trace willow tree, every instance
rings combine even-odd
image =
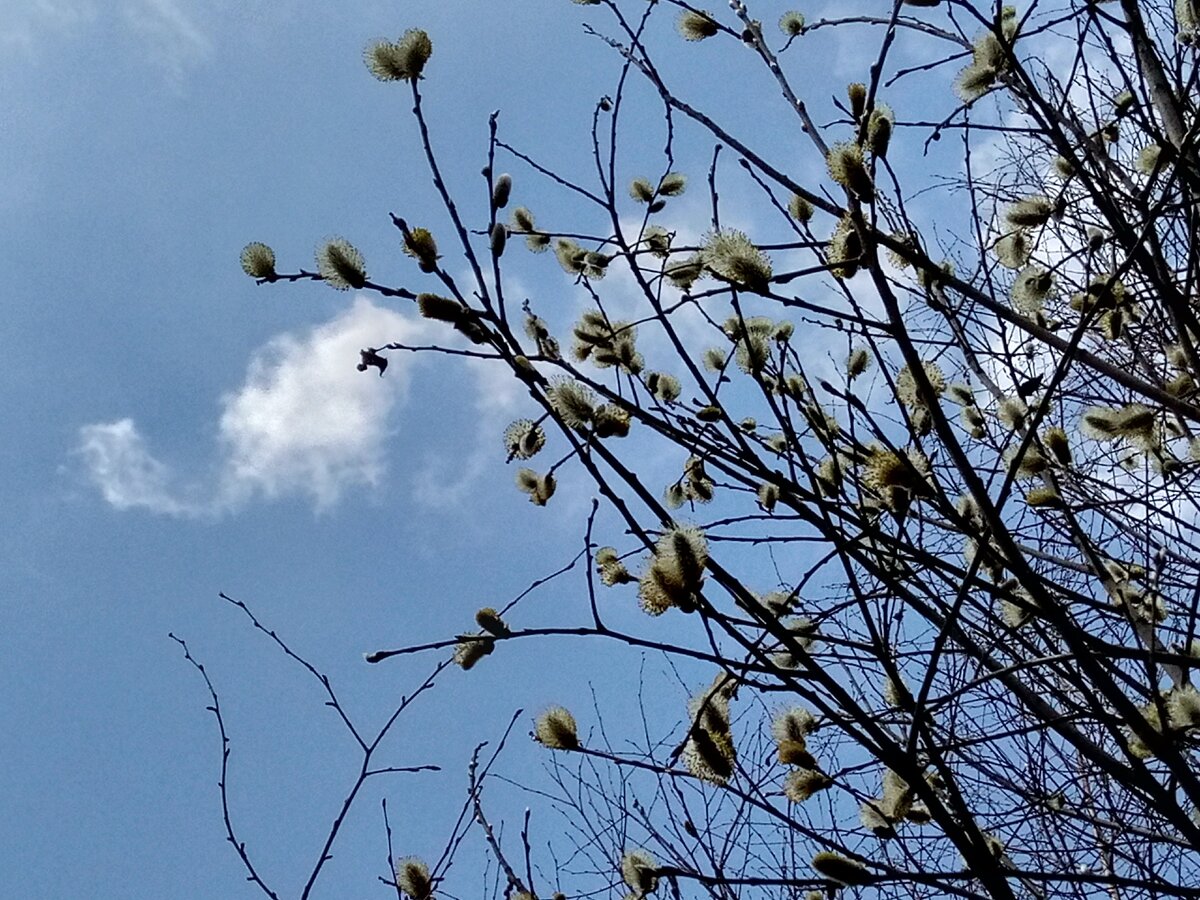
[[[455,354],[485,358],[520,384],[529,411],[502,435],[517,487],[536,505],[552,504],[562,483],[589,484],[597,503],[585,522],[587,577],[575,568],[562,629],[522,629],[520,602],[478,611],[476,628],[438,643],[373,651],[368,663],[424,652],[453,665],[501,667],[510,644],[560,634],[623,642],[709,669],[703,686],[659,732],[606,738],[580,712],[550,705],[531,727],[553,762],[561,837],[570,866],[528,865],[529,841],[503,833],[478,799],[488,764],[471,766],[471,799],[440,860],[392,856],[395,891],[417,900],[458,891],[450,864],[466,832],[479,829],[506,896],[869,897],[1200,897],[1200,778],[1194,758],[1200,703],[1190,675],[1200,659],[1200,537],[1192,493],[1199,465],[1197,66],[1200,6],[1192,0],[1056,0],[1015,7],[956,0],[879,4],[873,14],[811,20],[761,0],[707,12],[681,0],[578,0],[585,36],[612,49],[619,77],[596,87],[590,176],[575,177],[506,139],[493,116],[481,188],[444,181],[421,82],[440,78],[434,37],[418,29],[367,48],[367,69],[409,101],[447,224],[440,230],[390,217],[413,268],[404,285],[375,283],[357,249],[340,238],[320,247],[317,270],[278,269],[270,247],[249,244],[242,265],[264,285],[312,281],[374,293],[440,324]],[[715,48],[729,82],[776,97],[776,114],[756,125],[728,125],[687,89],[688,44]],[[873,59],[849,86],[799,72],[814,47],[837,38]],[[511,298],[504,276],[555,264],[571,296]],[[603,611],[613,601],[678,621],[671,640],[611,625]],[[538,181],[574,199],[578,220],[544,220],[518,201]],[[382,376],[391,355],[421,351],[381,339],[348,364]],[[722,221],[731,195],[756,212],[741,231]],[[684,194],[704,197],[705,222],[684,216]],[[682,172],[676,144],[685,141],[704,168]],[[626,161],[658,155],[654,169],[629,179]],[[656,111],[629,100],[637,90],[654,97]]]

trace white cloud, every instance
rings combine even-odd
[[[242,387],[222,399],[223,411],[219,421],[218,473],[215,483],[205,487],[187,484],[151,453],[132,419],[88,425],[81,429],[79,450],[90,476],[106,500],[117,509],[141,508],[173,516],[212,516],[235,510],[254,498],[308,497],[319,511],[335,504],[348,489],[376,486],[384,475],[390,412],[405,395],[412,356],[393,355],[385,379],[355,370],[359,349],[392,341],[413,342],[428,329],[424,322],[375,305],[361,296],[343,314],[303,335],[285,334],[275,337],[253,355]]]

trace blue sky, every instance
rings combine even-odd
[[[232,798],[242,837],[283,894],[295,893],[357,762],[314,685],[216,594],[232,593],[332,677],[358,718],[373,723],[434,664],[432,658],[365,666],[363,651],[449,636],[468,628],[478,606],[499,605],[578,552],[590,491],[581,481],[542,511],[517,494],[499,442],[505,423],[521,414],[520,397],[488,368],[399,358],[384,380],[354,372],[356,348],[389,340],[432,340],[436,333],[400,305],[311,285],[256,287],[237,266],[241,246],[254,239],[273,245],[282,271],[313,266],[312,249],[325,236],[343,234],[362,250],[373,279],[403,285],[416,271],[399,252],[387,212],[445,229],[420,159],[403,87],[375,82],[360,61],[366,40],[422,26],[436,45],[424,89],[447,176],[477,223],[487,214],[481,178],[488,112],[501,108],[504,137],[581,176],[590,164],[586,133],[595,99],[611,89],[614,57],[578,28],[590,11],[562,0],[304,3],[294,0],[7,0],[0,25],[0,160],[0,251],[7,274],[0,332],[0,516],[0,674],[8,688],[0,713],[0,866],[5,897],[253,897],[223,835],[216,786],[219,749],[203,686],[167,633],[183,636],[215,680],[233,740]],[[399,850],[435,856],[465,785],[463,768],[472,743],[495,737],[516,707],[589,706],[587,681],[569,645],[546,645],[450,674],[393,740],[393,765],[439,762],[446,772],[376,785],[351,820],[320,896],[367,896],[386,863],[377,800],[384,789],[400,809]],[[725,108],[732,127],[761,133],[773,95],[728,81],[717,66],[692,67],[688,88]],[[548,307],[575,292],[549,256],[512,265],[510,290]],[[526,621],[563,621],[563,604],[581,602],[578,578],[533,596]],[[519,200],[550,219],[573,204],[513,167]],[[632,135],[628,177],[658,170],[661,134]],[[804,63],[844,84],[852,73],[847,48],[834,41]],[[635,683],[639,655],[604,673],[615,697]],[[680,167],[701,183],[712,142],[683,153]],[[522,741],[511,753],[515,772],[540,766],[538,750]],[[799,173],[819,177],[821,160],[776,149]],[[704,198],[681,200],[680,213],[704,230]],[[726,198],[731,221],[754,222],[755,204]],[[631,603],[611,610],[618,622],[639,616]]]

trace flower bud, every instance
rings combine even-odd
[[[360,252],[343,238],[335,237],[327,241],[317,250],[316,257],[319,273],[328,285],[338,290],[361,289],[366,283],[365,263]]]
[[[495,209],[503,209],[507,204],[511,195],[512,183],[512,179],[510,175],[506,174],[502,174],[496,180],[493,186],[492,199],[492,204]]]
[[[244,247],[241,254],[241,266],[246,274],[256,279],[272,280],[276,277],[275,264],[275,255],[272,248],[262,242],[251,242]]]

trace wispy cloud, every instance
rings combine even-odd
[[[222,398],[218,432],[216,476],[207,484],[183,477],[153,454],[132,418],[82,427],[78,449],[91,480],[113,507],[123,510],[138,508],[176,517],[210,517],[236,510],[255,498],[275,499],[294,495],[309,498],[318,510],[330,508],[349,490],[377,485],[384,476],[386,443],[391,429],[390,414],[406,393],[412,356],[394,356],[384,380],[355,370],[359,349],[392,340],[410,342],[420,339],[428,325],[360,298],[346,312],[302,335],[286,334],[275,337],[253,355],[242,387]]]
[[[462,444],[464,452],[456,456],[428,454],[413,476],[412,484],[414,500],[430,509],[444,509],[465,504],[493,461],[499,456],[504,426],[520,414],[522,396],[519,384],[503,364],[490,360],[472,359],[464,366],[474,382],[476,415],[472,445]]]
[[[178,80],[190,69],[210,56],[213,50],[213,39],[198,17],[196,0],[130,0],[99,2],[95,0],[18,0],[3,4],[3,14],[0,18],[0,45],[10,56],[35,57],[52,49],[66,39],[77,38],[84,29],[113,20],[143,49],[146,59],[163,70],[171,79]]]
[[[114,422],[93,424],[82,428],[79,449],[93,481],[100,490],[105,500],[118,510],[141,508],[171,515],[191,515],[199,513],[201,508],[176,498],[175,474],[151,454],[132,419],[126,418]]]
[[[33,0],[27,3],[15,2],[4,4],[0,18],[0,46],[10,53],[18,52],[25,54],[33,52],[39,41],[48,38],[58,38],[95,19],[97,15],[96,4],[91,0]]]
[[[213,48],[211,39],[189,12],[187,0],[130,0],[124,4],[123,15],[126,24],[142,43],[151,61],[163,68],[170,75],[178,80],[190,68],[210,55]]]

